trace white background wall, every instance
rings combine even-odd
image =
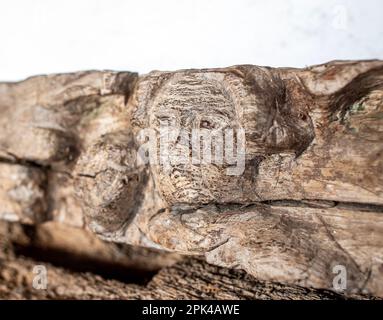
[[[277,66],[302,66],[320,63],[335,59],[356,59],[383,58],[383,0],[270,0],[266,1],[252,0],[200,0],[196,1],[170,0],[159,1],[139,0],[110,0],[106,1],[86,0],[0,0],[0,80],[17,80],[36,74],[93,69],[108,69],[136,71],[144,73],[154,69],[169,70],[184,68],[225,66],[244,63]]]

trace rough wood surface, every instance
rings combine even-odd
[[[383,295],[383,61],[346,61],[329,63],[303,69],[282,68],[278,69],[246,65],[219,69],[185,70],[173,72],[154,72],[139,77],[133,73],[93,72],[35,77],[19,83],[0,83],[0,124],[5,128],[0,134],[0,148],[2,185],[0,189],[0,216],[5,219],[28,223],[52,220],[87,228],[107,240],[165,249],[192,255],[205,255],[210,263],[245,270],[257,278],[317,288],[332,288],[334,265],[344,265],[348,271],[347,291]],[[213,163],[151,164],[144,166],[136,161],[141,129],[151,129],[158,132],[163,121],[174,124],[190,133],[192,129],[220,130],[225,128],[244,129],[246,138],[245,169],[241,175],[227,175],[230,165]],[[192,147],[181,139],[175,139],[170,145],[168,156],[188,154]]]
[[[200,260],[190,259],[162,269],[147,285],[141,285],[129,284],[115,280],[107,280],[97,275],[89,273],[76,273],[56,267],[48,265],[48,285],[47,290],[35,290],[31,284],[35,275],[32,271],[36,261],[23,258],[14,259],[0,262],[0,299],[236,299],[302,299],[306,300],[329,299],[346,299],[346,297],[330,291],[310,289],[297,286],[290,286],[267,282],[259,281],[243,272],[210,265]],[[352,296],[351,298],[365,299],[370,297],[358,296]]]
[[[32,226],[0,221],[0,299],[311,299],[366,299],[372,297],[364,296],[346,296],[323,290],[318,290],[264,281],[259,281],[244,272],[210,265],[201,259],[191,259],[173,254],[145,248],[104,242],[88,231],[53,222]],[[47,273],[46,288],[40,290],[32,285],[37,273],[33,272],[35,266],[45,266]]]
[[[41,262],[56,265],[77,272],[82,272],[86,271],[100,275],[110,279],[115,279],[126,282],[144,283],[162,268],[169,266],[183,259],[178,254],[141,247],[132,246],[103,241],[90,231],[65,225],[57,222],[48,222],[43,224],[29,225],[0,221],[0,258],[5,260],[10,257],[24,256]]]

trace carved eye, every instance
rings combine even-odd
[[[171,119],[169,116],[160,116],[158,119],[159,123],[169,123]]]
[[[304,121],[308,120],[307,119],[307,115],[304,113],[299,113],[298,116],[298,118]]]
[[[215,128],[214,123],[213,125],[210,121],[206,120],[202,120],[200,123],[200,128],[209,129],[213,129]]]

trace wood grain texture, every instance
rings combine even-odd
[[[36,290],[31,285],[34,275],[31,271],[36,262],[25,258],[14,259],[0,263],[0,299],[101,299],[145,299],[149,300],[154,299],[192,299],[225,299],[236,300],[251,299],[316,300],[321,299],[326,300],[354,298],[359,299],[368,299],[368,296],[354,296],[346,297],[327,290],[318,290],[294,286],[290,286],[274,283],[259,281],[243,272],[210,265],[200,260],[194,259],[189,259],[185,261],[163,269],[146,285],[141,286],[113,280],[108,280],[90,273],[74,273],[58,267],[47,265],[49,276],[49,284],[46,290]]]
[[[201,258],[182,257],[176,254],[134,246],[122,245],[103,241],[89,231],[56,222],[51,222],[39,225],[26,225],[1,221],[0,228],[0,299],[282,299],[286,300],[295,299],[313,300],[322,299],[376,299],[376,296],[340,294],[327,290],[320,290],[294,285],[285,285],[277,282],[261,281],[240,270],[218,267],[207,263]],[[47,272],[47,287],[43,291],[33,287],[34,269],[36,265],[45,267]]]
[[[257,278],[316,288],[333,288],[333,266],[342,264],[347,270],[347,291],[383,296],[383,61],[336,61],[303,69],[258,67],[247,65],[216,69],[186,70],[171,72],[155,71],[141,77],[131,73],[95,72],[35,77],[19,83],[0,85],[0,123],[6,128],[0,135],[1,174],[7,182],[0,188],[1,216],[31,223],[52,220],[90,229],[105,240],[159,248],[191,255],[204,255],[211,264],[245,270]],[[166,163],[142,165],[137,163],[137,151],[140,145],[139,133],[147,128],[159,132],[163,122],[171,123],[189,134],[196,128],[215,132],[227,128],[244,129],[246,141],[245,168],[241,175],[227,175],[228,163]],[[167,156],[187,155],[192,151],[190,144],[176,138],[170,145]],[[12,190],[28,185],[29,197],[16,198]],[[37,173],[21,178],[17,172],[19,166]]]

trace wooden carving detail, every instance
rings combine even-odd
[[[204,255],[210,263],[245,270],[258,278],[333,290],[334,266],[344,266],[347,271],[347,291],[383,295],[383,61],[336,61],[303,69],[283,68],[277,69],[247,65],[216,69],[186,70],[171,72],[154,72],[140,76],[131,73],[93,72],[37,77],[15,84],[0,84],[0,124],[5,128],[0,134],[0,148],[2,185],[0,189],[0,217],[30,223],[55,220],[90,229],[104,239],[165,249],[192,255]],[[196,149],[192,143],[195,131],[199,134],[209,133],[213,147],[210,161],[193,161],[194,152],[203,153],[203,147]],[[236,159],[230,159],[227,150],[221,150],[218,142],[227,142],[229,133],[233,139],[232,149],[239,152]],[[172,129],[163,152],[164,127]],[[154,138],[149,145],[145,137]]]

